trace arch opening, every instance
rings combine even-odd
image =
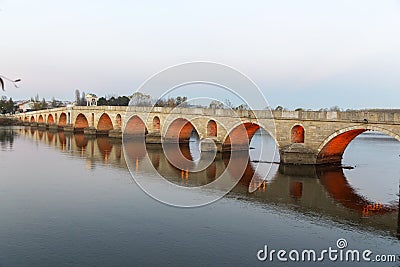
[[[195,128],[191,122],[186,119],[182,118],[178,118],[173,121],[169,126],[165,135],[164,140],[168,142],[177,143],[188,143],[193,131],[194,131],[198,134]]]
[[[145,136],[148,132],[145,124],[141,118],[139,116],[135,115],[134,114],[127,122],[124,131],[124,135],[130,136],[133,137],[145,137]]]
[[[214,120],[210,120],[209,122],[208,120],[207,127],[207,137],[216,137],[217,135],[217,125],[215,121]]]
[[[104,113],[103,113],[100,118],[97,125],[97,133],[102,134],[109,134],[107,133],[111,130],[113,130],[113,126],[112,121],[108,114]]]
[[[276,140],[273,137],[266,129],[255,123],[247,122],[237,126],[230,131],[223,144],[223,152],[230,152],[235,153],[233,157],[231,156],[230,161],[239,161],[233,165],[231,172],[236,174],[235,175],[241,171],[235,171],[235,166],[240,166],[244,156],[248,158],[248,163],[244,174],[240,182],[249,185],[251,180],[254,184],[266,183],[273,178],[279,167],[274,163],[280,161]],[[256,185],[250,186],[250,190],[256,190],[257,186]],[[242,155],[237,153],[243,151]]]
[[[62,127],[64,127],[67,123],[67,117],[65,113],[61,113],[59,118],[59,122],[58,125]]]
[[[327,187],[329,194],[335,194],[338,199],[346,199],[343,194],[348,191],[359,196],[352,201],[353,204],[357,203],[360,211],[364,208],[365,216],[381,211],[384,207],[392,209],[394,203],[398,204],[398,152],[400,148],[400,137],[393,132],[373,125],[367,125],[363,127],[351,127],[340,130],[329,136],[322,144],[320,154],[327,151],[334,151],[338,154],[336,163],[341,165],[337,167],[333,166],[320,166],[324,170],[323,175],[328,171],[331,175],[324,179],[320,178],[324,185],[330,185]],[[379,210],[371,210],[367,207],[378,203],[381,207]],[[342,178],[333,177],[333,170]],[[355,167],[349,169],[345,168],[341,168],[342,165]],[[343,201],[338,201],[345,205]]]
[[[42,115],[40,115],[38,119],[38,123],[43,123],[44,121],[44,119]]]
[[[158,116],[155,116],[153,119],[153,131],[160,131],[160,120]]]
[[[30,121],[31,123],[35,122],[35,120],[34,116],[31,116]]]
[[[47,123],[50,124],[54,124],[54,118],[52,114],[49,114],[47,119]]]
[[[249,149],[249,145],[252,138],[256,132],[261,127],[257,124],[248,122],[239,125],[234,128],[228,135],[225,139],[224,143],[223,144],[223,151],[238,150],[245,150]]]
[[[341,163],[342,158],[345,150],[351,141],[356,137],[368,129],[352,129],[354,130],[349,130],[339,134],[330,139],[320,150],[317,157],[317,164],[332,163]]]
[[[300,125],[295,125],[291,130],[291,143],[304,143],[304,132],[305,134],[304,128]]]
[[[86,116],[81,113],[77,116],[77,117],[75,121],[74,127],[75,131],[80,132],[82,132],[84,129],[85,128],[89,127],[89,124],[87,119]]]

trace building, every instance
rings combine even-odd
[[[19,102],[17,109],[20,112],[25,112],[32,111],[34,108],[34,102],[32,101],[24,101],[20,103]]]
[[[86,94],[86,98],[87,106],[97,106],[98,97],[94,94]]]

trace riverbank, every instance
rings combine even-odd
[[[18,120],[14,118],[10,117],[0,117],[0,126],[9,126],[18,125]]]

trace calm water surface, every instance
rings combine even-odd
[[[336,239],[345,238],[350,249],[368,249],[377,254],[400,254],[398,206],[399,208],[400,143],[384,135],[362,134],[351,143],[346,151],[343,163],[355,169],[278,166],[274,164],[256,162],[270,159],[275,144],[270,137],[258,133],[251,142],[250,160],[239,184],[226,196],[213,204],[198,208],[188,209],[172,207],[156,201],[144,193],[134,182],[126,166],[126,161],[133,163],[132,173],[153,179],[147,171],[150,164],[172,182],[185,186],[192,186],[209,183],[225,170],[228,161],[241,159],[219,157],[204,171],[194,174],[187,174],[169,164],[163,152],[154,147],[147,149],[150,162],[145,160],[146,149],[134,140],[125,160],[121,141],[105,137],[91,138],[77,134],[72,136],[62,132],[54,133],[23,128],[0,128],[0,164],[1,168],[0,205],[0,266],[183,266],[227,265],[234,266],[294,266],[300,263],[259,262],[255,254],[266,245],[272,249],[311,249],[320,250],[336,246]],[[194,138],[188,145],[180,148],[187,159],[199,160],[198,141]],[[398,263],[374,264],[380,266],[398,266]],[[342,263],[325,262],[331,266],[347,265]],[[348,266],[366,266],[362,263],[353,263]],[[253,193],[248,192],[249,187],[257,190]],[[236,170],[229,170],[233,177]],[[270,167],[271,171],[263,181]],[[307,262],[304,266],[314,265]]]

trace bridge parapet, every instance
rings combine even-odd
[[[289,119],[312,120],[322,120],[345,121],[364,121],[364,119],[370,122],[385,122],[400,123],[400,110],[381,110],[349,111],[289,111],[283,110],[281,111],[273,111],[272,113],[275,119]],[[258,110],[254,112],[258,115]]]

